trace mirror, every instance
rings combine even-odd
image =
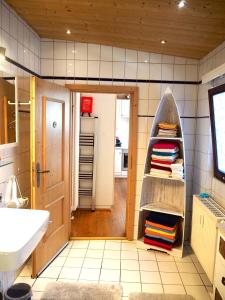
[[[0,145],[16,143],[17,141],[17,109],[18,105],[17,105],[15,88],[16,84],[16,79],[13,77],[4,77],[0,78]]]

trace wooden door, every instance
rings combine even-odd
[[[31,129],[31,150],[32,172],[32,208],[48,210],[50,213],[50,222],[47,232],[33,254],[33,269],[32,276],[36,277],[40,272],[67,242],[69,238],[70,223],[69,178],[69,121],[70,117],[69,110],[70,93],[68,89],[42,80],[34,77],[31,78],[31,97],[32,101],[31,112],[31,118],[32,122]]]

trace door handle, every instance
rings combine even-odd
[[[40,164],[38,161],[36,165],[36,169],[37,177],[36,175],[37,179],[37,187],[40,187],[41,179],[41,174],[50,173],[50,170],[41,170],[40,165]]]
[[[50,173],[50,170],[37,170],[36,172],[39,174]]]

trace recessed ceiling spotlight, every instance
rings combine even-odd
[[[165,40],[161,40],[161,44],[166,44],[168,42]]]
[[[186,5],[186,1],[184,0],[182,0],[178,2],[178,5],[177,3],[178,8],[182,8]]]
[[[144,63],[148,63],[148,62],[147,58],[145,61],[144,59]]]
[[[70,29],[69,29],[65,32],[69,35],[71,34],[71,33]]]

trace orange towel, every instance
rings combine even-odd
[[[177,129],[177,124],[172,124],[164,122],[162,122],[158,124],[158,127],[162,129],[175,130]]]
[[[170,227],[155,223],[151,222],[147,220],[146,219],[146,224],[150,225],[151,226],[157,227],[163,229],[171,231],[174,231],[177,226],[177,225],[176,223],[174,227]]]

